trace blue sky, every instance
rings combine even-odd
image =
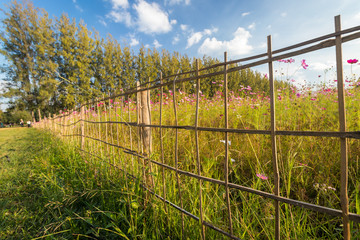
[[[341,15],[343,29],[360,25],[360,8],[357,0],[322,0],[284,1],[274,0],[270,1],[260,0],[247,1],[243,0],[104,0],[32,0],[35,6],[46,10],[50,16],[58,17],[63,13],[67,13],[70,18],[75,18],[77,22],[81,19],[87,24],[88,29],[95,29],[104,38],[109,33],[122,44],[127,43],[136,51],[141,45],[149,48],[166,49],[190,56],[200,57],[207,55],[221,59],[224,51],[228,51],[228,58],[235,59],[266,52],[266,35],[272,35],[273,43],[273,50],[323,35],[334,31],[334,15]],[[303,83],[305,78],[310,80],[316,78],[335,63],[334,49],[329,49],[297,58],[295,64],[289,66],[285,66],[292,78],[299,78],[298,83]],[[360,44],[358,40],[344,46],[344,61],[349,58],[360,58]],[[310,67],[306,71],[298,70],[299,64],[304,57]],[[264,73],[266,72],[266,66],[255,69]],[[0,0],[1,8],[10,1]],[[355,73],[359,70],[360,66],[356,65],[352,67]],[[347,64],[345,70],[350,70]]]

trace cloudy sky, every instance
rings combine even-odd
[[[360,8],[357,0],[317,0],[287,1],[273,0],[269,1],[261,0],[246,1],[242,0],[99,0],[32,0],[35,6],[46,10],[50,16],[58,17],[63,13],[67,13],[69,17],[84,21],[89,29],[96,29],[104,38],[109,33],[121,43],[128,43],[135,51],[142,45],[151,48],[164,49],[198,57],[205,55],[222,59],[223,52],[227,51],[230,59],[235,59],[266,52],[266,35],[272,35],[273,49],[284,47],[330,33],[334,31],[334,16],[341,15],[343,29],[360,25]],[[291,78],[298,78],[297,81],[303,82],[305,78],[314,79],[324,75],[324,70],[331,68],[335,63],[334,48],[298,57],[292,65],[277,66],[280,73],[280,67]],[[344,45],[344,65],[349,58],[360,58],[360,41],[357,40]],[[299,68],[302,59],[306,59],[309,68],[305,71]],[[352,67],[355,74],[360,68],[360,64]],[[0,0],[1,9],[9,0]],[[256,69],[265,74],[266,67]],[[345,65],[345,70],[350,72],[350,66]],[[329,76],[331,71],[327,71]]]

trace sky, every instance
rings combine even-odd
[[[357,0],[304,0],[300,1],[260,0],[246,1],[242,0],[100,0],[33,0],[34,6],[45,9],[51,17],[59,17],[64,13],[78,22],[82,19],[89,29],[98,32],[104,39],[109,33],[122,44],[129,44],[135,52],[143,45],[148,48],[165,49],[171,52],[176,51],[183,55],[186,54],[190,57],[201,57],[205,55],[223,60],[223,51],[228,51],[228,58],[232,60],[267,52],[266,39],[268,35],[272,35],[272,46],[274,50],[317,37],[334,32],[334,16],[341,15],[342,29],[348,28],[360,25],[360,8]],[[335,70],[329,69],[335,65],[335,48],[331,48],[295,58],[295,63],[289,64],[275,64],[276,74],[284,73],[283,78],[294,79],[295,83],[299,85],[307,82],[322,80],[330,82]],[[346,63],[347,59],[360,58],[360,40],[344,44],[343,51],[345,76],[351,71],[350,65]],[[352,74],[360,72],[360,65],[352,65]],[[309,66],[306,70],[299,66],[303,58]],[[254,69],[265,74],[267,70],[267,65]],[[5,0],[0,0],[0,9],[11,1]],[[4,63],[4,59],[0,58],[0,63]],[[0,19],[5,16],[1,12]]]

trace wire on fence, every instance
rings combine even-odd
[[[97,142],[107,148],[106,154],[109,154],[109,146],[120,149],[125,153],[137,158],[142,161],[152,163],[162,168],[162,179],[163,183],[162,196],[154,192],[146,181],[147,175],[143,164],[143,174],[142,187],[168,205],[180,211],[182,218],[182,235],[185,237],[184,214],[200,222],[202,239],[206,238],[205,226],[234,239],[239,239],[233,232],[231,210],[229,199],[229,189],[236,189],[274,200],[275,212],[275,238],[280,240],[280,218],[279,203],[285,203],[342,218],[344,231],[343,233],[344,239],[350,239],[350,228],[349,221],[360,223],[360,215],[349,212],[348,192],[348,157],[347,138],[360,139],[360,131],[346,131],[346,119],[342,63],[342,43],[360,38],[360,26],[342,30],[340,26],[340,16],[335,16],[335,32],[300,43],[273,51],[271,47],[271,35],[267,40],[268,49],[267,53],[231,61],[227,61],[225,54],[223,63],[218,63],[200,70],[197,62],[195,70],[168,76],[163,78],[160,74],[160,80],[150,81],[140,84],[135,88],[131,88],[124,92],[88,102],[81,105],[81,117],[73,122],[65,124],[66,118],[72,115],[72,111],[50,119],[56,124],[49,124],[48,121],[43,121],[46,127],[60,131],[63,137],[76,137],[87,138]],[[276,130],[275,112],[274,82],[272,62],[274,61],[315,51],[334,46],[336,50],[338,87],[339,131],[282,131]],[[339,138],[341,157],[340,169],[341,183],[340,192],[341,210],[326,207],[280,196],[280,177],[278,168],[276,136],[332,137]],[[227,91],[227,74],[263,64],[268,64],[269,70],[271,123],[270,130],[240,129],[229,128],[228,123],[227,104],[228,100]],[[271,147],[272,155],[274,192],[270,193],[229,182],[228,175],[229,168],[228,163],[229,159],[228,150],[228,133],[249,134],[269,135],[271,139]],[[225,84],[224,89],[225,95],[224,100],[225,128],[200,127],[198,122],[199,114],[199,102],[200,80],[219,75],[223,75]],[[208,177],[202,175],[199,148],[199,131],[216,132],[225,133],[225,150],[224,181]],[[228,232],[204,220],[202,196],[202,182],[211,182],[225,187],[226,193],[225,201],[228,213]],[[176,106],[175,84],[196,80],[196,100],[194,125],[179,125]],[[128,120],[117,121],[111,121],[111,113],[103,119],[100,113],[101,107],[100,103],[113,99],[127,97],[136,95],[136,103],[137,117],[136,122],[131,122],[130,105],[128,103]],[[178,165],[178,133],[181,129],[195,132],[196,164],[197,173],[193,173],[180,169]],[[161,94],[160,101],[160,124],[144,123],[139,112],[144,104],[140,105],[140,92],[146,92],[149,102],[149,90],[159,89]],[[180,175],[187,176],[198,180],[199,195],[199,216],[195,216],[184,209],[181,194]],[[143,133],[146,128],[159,129],[160,139],[161,162],[151,159],[151,155],[147,153]],[[173,96],[175,125],[164,125],[162,120],[163,90],[165,86],[173,87]],[[165,164],[164,158],[163,135],[163,129],[175,129],[175,138],[174,155],[175,167]],[[173,171],[176,176],[180,207],[167,199],[164,168]],[[119,145],[119,133],[118,124],[129,128],[129,146],[126,147]],[[98,123],[98,128],[94,136],[86,136],[86,128],[81,127],[81,135],[74,132],[78,123],[88,123],[89,130],[94,130]],[[94,121],[89,120],[90,117],[83,113],[84,106],[98,112],[98,119]],[[113,135],[109,135],[113,142],[108,141],[109,128],[113,131],[112,124],[116,125],[117,140],[115,145]],[[135,136],[138,143],[137,150],[133,149],[132,126],[138,130]],[[200,73],[214,68],[217,72],[200,74]],[[105,124],[105,141],[103,134],[102,124]],[[138,177],[132,175],[125,171],[127,175],[134,177],[141,182]],[[114,167],[118,167],[109,160],[107,163]],[[82,139],[81,151],[85,152]],[[224,66],[221,71],[216,68]],[[57,130],[56,126],[60,126],[61,130]],[[253,60],[253,62],[241,64]]]

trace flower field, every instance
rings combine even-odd
[[[162,167],[157,164],[151,164],[143,171],[143,159],[127,154],[130,150],[141,154],[143,149],[136,125],[137,115],[136,95],[131,95],[127,98],[118,97],[88,105],[84,115],[85,150],[99,157],[102,161],[93,158],[87,162],[95,175],[102,173],[111,178],[114,174],[114,166],[133,176],[143,180],[145,171],[153,180],[152,190],[167,200],[194,215],[199,217],[199,180]],[[277,152],[280,181],[280,196],[333,209],[340,209],[340,140],[335,137],[305,136],[289,136],[285,135],[276,137],[278,147]],[[163,93],[155,91],[151,93],[151,105],[152,145],[151,160],[191,174],[197,174],[197,153],[195,132],[185,128],[175,129],[158,126],[193,126],[196,118],[196,94],[195,87],[186,91],[176,87]],[[236,189],[229,189],[230,213],[227,209],[226,200],[226,187],[201,180],[202,213],[205,221],[213,224],[224,231],[228,231],[229,221],[229,213],[234,234],[241,239],[274,239],[274,209],[273,200]],[[323,85],[314,87],[290,87],[276,89],[276,131],[320,131],[335,132],[339,131],[337,89]],[[229,182],[235,184],[273,194],[273,172],[270,136],[251,132],[246,133],[230,132],[228,136]],[[342,219],[288,204],[280,203],[281,237],[288,239],[337,239],[342,237]],[[270,130],[270,97],[268,93],[252,91],[252,86],[240,86],[238,91],[230,91],[228,95],[228,128],[247,130]],[[198,134],[201,176],[213,179],[224,181],[226,175],[224,171],[226,143],[224,133],[204,130]],[[175,237],[185,236],[191,239],[201,233],[201,227],[197,221],[166,205],[162,205],[162,201],[147,196],[145,201],[154,201],[157,223],[163,227],[170,225]],[[211,97],[202,94],[200,86],[199,99],[198,126],[205,128],[224,128],[224,92],[219,90]],[[349,173],[348,191],[350,212],[360,215],[360,176],[359,167],[360,145],[358,139],[348,138]],[[357,78],[347,79],[346,95],[347,131],[358,131],[360,122],[360,90]],[[65,118],[54,119],[50,126],[73,145],[80,146],[81,123],[81,113],[73,111]],[[220,239],[224,236],[208,227],[205,235],[211,239]],[[352,237],[359,237],[359,224],[351,223]],[[210,84],[222,86],[222,80],[213,80]],[[136,186],[127,182],[126,190]]]

